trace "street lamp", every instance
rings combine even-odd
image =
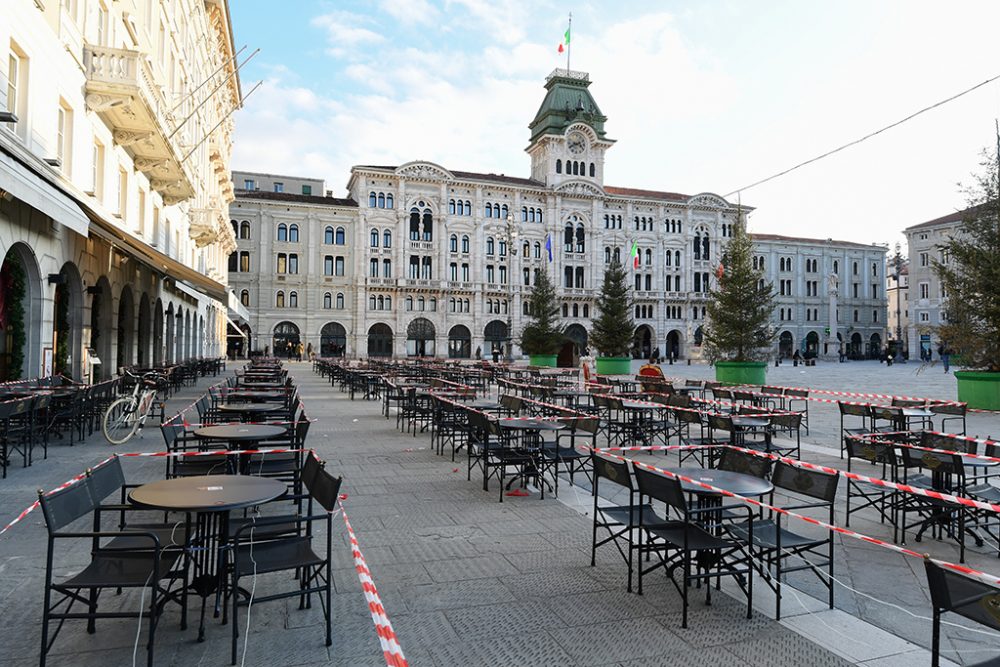
[[[493,225],[492,231],[498,234],[503,233],[508,253],[506,278],[507,308],[506,327],[507,331],[506,352],[506,361],[513,362],[512,345],[512,324],[513,302],[513,258],[517,253],[516,246],[518,239],[518,231],[515,225],[515,219],[513,213],[508,213],[503,225],[498,222]]]
[[[896,297],[896,341],[897,346],[896,355],[899,358],[902,354],[901,298],[901,271],[903,263],[900,245],[898,241],[895,245],[895,252],[893,258],[894,273]]]

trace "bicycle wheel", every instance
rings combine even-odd
[[[102,431],[108,442],[114,445],[124,444],[133,436],[139,423],[136,405],[132,397],[124,397],[116,400],[107,409],[102,420]]]

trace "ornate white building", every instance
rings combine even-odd
[[[605,118],[590,94],[587,73],[556,69],[546,80],[546,95],[530,127],[531,178],[466,172],[419,160],[396,166],[358,165],[351,170],[347,200],[325,196],[322,182],[260,174],[235,173],[236,200],[230,208],[231,225],[240,233],[239,248],[230,261],[230,283],[251,310],[251,339],[255,349],[285,349],[290,336],[328,354],[463,357],[519,352],[515,338],[523,326],[531,286],[540,271],[549,271],[562,301],[563,322],[572,341],[563,349],[562,362],[586,345],[605,266],[617,257],[630,266],[632,243],[638,246],[638,267],[633,270],[637,353],[676,351],[681,358],[700,356],[701,328],[720,255],[739,213],[738,207],[711,193],[693,195],[611,186],[604,183],[605,154],[615,143],[605,134]],[[864,251],[807,240],[798,251],[795,239],[784,239],[770,250],[776,273],[779,253],[824,257],[867,257]],[[806,292],[796,288],[796,317],[805,317]],[[810,329],[785,323],[802,346]],[[290,298],[290,285],[296,285],[294,307]]]
[[[224,352],[227,314],[226,259],[236,245],[226,213],[233,194],[230,178],[231,112],[241,103],[227,0],[114,1],[96,0],[5,0],[0,28],[0,244],[5,259],[0,278],[7,288],[23,276],[24,288],[9,292],[0,312],[6,327],[0,335],[0,375],[30,377],[55,371],[80,379],[108,377],[125,365],[147,366],[193,357],[214,357]]]

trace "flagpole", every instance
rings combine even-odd
[[[570,59],[571,53],[572,35],[571,31],[572,21],[572,14],[570,11],[569,16],[569,21],[567,33],[569,36],[569,42],[567,45],[567,72],[570,71]]]

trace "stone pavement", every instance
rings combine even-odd
[[[344,475],[347,511],[404,651],[411,665],[766,665],[927,664],[927,651],[853,617],[876,621],[921,646],[929,643],[929,624],[838,589],[837,610],[830,611],[805,594],[816,590],[806,579],[792,581],[805,592],[786,597],[786,618],[779,624],[766,615],[772,596],[759,584],[755,617],[748,622],[738,600],[718,595],[709,609],[697,594],[692,595],[690,630],[681,630],[679,596],[669,583],[648,585],[644,596],[625,593],[625,567],[611,546],[604,549],[595,568],[589,566],[590,517],[583,514],[591,500],[588,491],[561,485],[561,499],[509,498],[498,504],[496,488],[485,494],[476,481],[467,482],[463,457],[454,462],[429,450],[429,435],[403,435],[380,414],[378,402],[352,401],[313,374],[306,363],[290,365],[313,423],[308,439],[334,473]],[[261,603],[252,607],[245,665],[384,665],[340,519],[335,517],[334,645],[325,648],[318,606],[302,612],[293,601]],[[0,667],[37,664],[45,535],[41,514],[35,513],[0,539],[0,622],[5,638]],[[868,545],[837,545],[849,562],[839,574],[848,584],[927,616],[927,608],[919,574],[919,566]],[[13,468],[0,486],[4,520],[32,501],[35,487],[52,487],[112,452],[99,435],[76,447],[53,446],[49,458],[28,469]],[[55,643],[49,665],[119,665],[131,663],[137,625],[135,620],[100,622],[96,636],[87,636],[82,623],[69,623]],[[168,608],[157,634],[157,665],[228,665],[229,629],[210,619],[207,642],[198,644],[193,630],[179,632],[177,609]],[[894,386],[930,386],[903,373],[885,382],[881,372],[897,370],[854,362],[842,378],[840,366],[810,368],[810,384],[885,390]],[[162,478],[162,460],[128,459],[125,464],[130,483]],[[950,628],[946,634],[960,637],[969,662],[991,657],[981,650],[993,640]],[[87,554],[64,552],[57,556],[57,572],[64,575],[83,563]],[[150,430],[141,442],[123,447],[131,451],[154,451],[163,448],[158,434]],[[261,595],[289,582],[280,575],[259,576],[255,593]],[[789,384],[800,375],[788,368],[771,370],[770,382]],[[171,401],[175,410],[205,390],[207,381]],[[139,595],[127,593],[107,604],[139,608]],[[705,366],[673,367],[689,376],[711,372]],[[950,557],[947,544],[931,543],[935,555]],[[851,522],[859,531],[877,530],[878,523]],[[817,435],[832,428],[816,416]],[[998,560],[980,553],[984,568]],[[821,639],[829,651],[809,638]]]

